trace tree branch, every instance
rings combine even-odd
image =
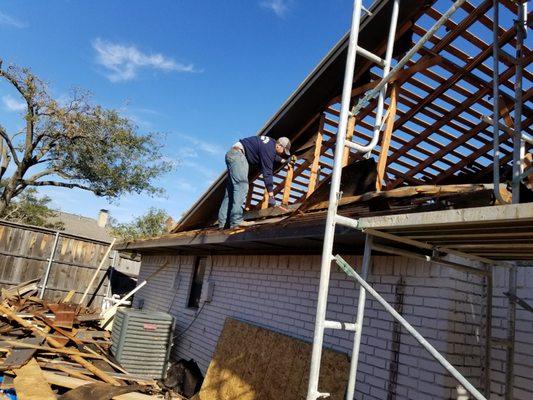
[[[16,151],[11,140],[9,136],[1,126],[0,127],[0,135],[5,141],[10,150],[13,159],[16,165],[19,166],[20,162],[16,153]]]
[[[3,77],[10,82],[21,95],[29,105],[30,101],[22,86],[20,84],[16,77],[11,74],[8,72],[0,68],[0,76]],[[1,64],[0,62],[0,66],[1,68]]]
[[[29,182],[23,179],[22,183],[28,186],[53,186],[58,187],[73,188],[77,188],[85,190],[94,192],[95,191],[91,188],[87,186],[75,183],[62,182],[56,181],[43,181]]]
[[[10,159],[5,146],[4,145],[4,140],[0,139],[1,148],[0,155],[1,162],[0,163],[0,180],[2,179],[9,165]]]
[[[34,182],[38,180],[38,179],[51,174],[58,172],[59,171],[55,168],[48,168],[29,177],[23,180],[27,183],[30,182]]]

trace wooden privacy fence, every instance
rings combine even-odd
[[[73,235],[58,231],[0,220],[0,287],[10,287],[26,281],[38,278],[44,278],[52,253],[54,254],[44,294],[45,299],[55,301],[66,295],[68,291],[75,290],[73,301],[79,300],[90,281],[110,243]],[[100,306],[109,284],[108,279],[104,277],[112,260],[107,260],[99,274],[92,289],[89,293],[89,299],[96,291],[97,295],[92,304]],[[57,244],[54,253],[54,247],[57,236]]]

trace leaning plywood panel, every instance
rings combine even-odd
[[[253,400],[306,399],[308,369],[311,352],[311,345],[303,341],[259,327],[227,318],[200,392],[197,398],[201,400]],[[321,378],[321,390],[331,393],[331,399],[343,399],[348,379],[349,361],[346,354],[326,350],[323,356]]]

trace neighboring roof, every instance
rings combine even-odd
[[[98,226],[97,220],[92,218],[60,211],[56,211],[57,216],[53,218],[51,222],[60,222],[63,224],[64,228],[63,232],[69,234],[106,242],[111,242],[113,238],[107,227],[102,227]]]

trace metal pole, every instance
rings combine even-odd
[[[346,395],[346,400],[353,400],[355,388],[357,369],[362,331],[366,298],[366,290],[361,286],[359,292],[359,296],[357,310],[356,323],[355,321],[356,328],[352,352],[348,385]],[[373,236],[369,235],[366,235],[362,268],[362,277],[366,280],[371,267],[371,256]]]
[[[103,310],[108,309],[111,305],[110,300],[109,300],[112,296],[112,282],[113,272],[115,267],[118,254],[118,251],[115,250],[113,253],[112,262],[110,267],[108,271],[108,285],[106,291],[106,292],[103,303]]]
[[[493,0],[493,118],[492,122],[493,126],[493,181],[494,187],[493,189],[495,197],[502,205],[508,203],[502,198],[499,187],[500,183],[500,167],[499,130],[499,121],[500,117],[499,106],[499,41],[498,37],[499,19],[499,0]]]
[[[516,29],[516,62],[515,85],[515,107],[514,126],[513,147],[513,168],[512,191],[512,203],[516,204],[520,202],[520,194],[519,196],[521,176],[523,167],[523,159],[525,155],[525,142],[522,138],[522,89],[523,55],[523,45],[527,20],[527,2],[517,5],[517,19],[515,23]]]
[[[39,295],[39,299],[43,299],[50,273],[53,261],[56,251],[60,234],[58,230],[55,235],[55,237],[50,257],[49,258],[43,281]]]
[[[374,127],[373,137],[370,143],[366,146],[362,146],[354,142],[349,141],[351,147],[361,152],[368,153],[377,145],[379,138],[379,134],[381,130],[384,104],[384,100],[387,88],[387,81],[379,92],[378,102]],[[397,25],[399,9],[399,0],[394,0],[391,16],[391,20],[387,42],[386,52],[383,70],[383,76],[387,76],[390,70]]]
[[[373,297],[413,336],[448,372],[458,380],[460,384],[464,386],[477,400],[487,400],[467,379],[463,377],[461,373],[454,367],[411,325],[384,299],[348,264],[340,256],[336,256],[336,260],[339,266],[345,271],[347,275],[355,278],[364,289]]]
[[[361,14],[362,0],[354,0],[353,8],[352,21],[346,62],[346,66],[343,86],[340,117],[337,135],[333,168],[323,247],[315,326],[307,395],[307,400],[315,400],[326,395],[318,392],[318,384],[324,332],[324,323],[326,315],[327,302],[331,264],[334,258],[332,253],[335,229],[335,217],[339,200],[341,196],[339,192],[342,170],[342,161],[345,145],[346,133],[356,57]]]
[[[486,312],[485,325],[485,349],[484,394],[487,398],[490,397],[491,379],[491,359],[492,325],[492,304],[493,282],[492,265],[487,265],[485,266],[487,273],[486,278]]]
[[[509,296],[508,307],[508,324],[507,347],[506,370],[505,400],[513,400],[514,382],[514,354],[515,332],[516,306],[513,296]],[[509,294],[516,296],[517,274],[517,268],[515,264],[509,271]]]

